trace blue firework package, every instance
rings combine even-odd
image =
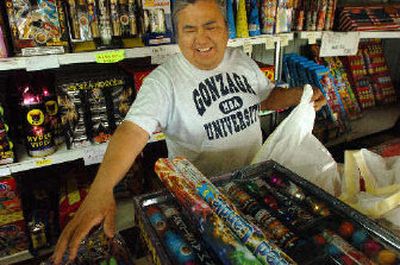
[[[257,4],[257,0],[250,0],[250,10],[248,19],[249,35],[252,36],[257,36],[261,34],[260,29],[259,14],[259,10]]]
[[[226,3],[226,9],[228,25],[229,35],[229,39],[233,39],[236,38],[236,32],[235,21],[234,17],[233,4],[232,0],[227,0]]]

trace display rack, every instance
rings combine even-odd
[[[85,165],[100,163],[107,147],[107,143],[104,144],[92,145],[78,149],[74,149],[68,150],[65,145],[59,148],[56,153],[44,158],[34,158],[28,157],[22,147],[17,149],[18,162],[12,164],[0,166],[0,178],[15,173],[83,159]],[[21,70],[33,71],[57,68],[63,65],[90,63],[96,63],[99,56],[112,52],[114,50],[104,50],[100,51],[26,57],[15,57],[0,59],[0,71]],[[394,105],[390,106],[380,107],[364,111],[362,118],[351,123],[352,131],[326,144],[330,146],[349,141],[381,131],[392,127],[400,117],[400,109],[399,105]],[[306,39],[310,45],[322,37],[323,32],[298,32],[273,35],[263,35],[255,37],[229,40],[228,47],[243,47],[244,51],[251,54],[253,45],[265,45],[265,49],[275,51],[275,67],[279,71],[282,52],[281,47],[287,46],[289,42],[295,39]],[[148,57],[152,57],[152,61],[160,61],[155,57],[166,58],[169,56],[180,52],[178,45],[174,44],[150,47],[140,47],[128,49],[122,49],[123,59],[128,59]],[[0,258],[0,264],[10,264],[27,260],[34,258],[28,251],[23,251],[12,255]],[[400,38],[400,32],[360,32],[360,38],[378,38],[387,39]],[[164,139],[164,135],[161,133],[153,135],[149,142],[154,142]],[[265,111],[260,113],[260,116],[270,115],[274,111]],[[41,254],[45,255],[51,253],[53,249],[51,248],[46,250]],[[131,221],[129,219],[123,226],[128,227]],[[372,119],[375,123],[370,123]]]
[[[375,38],[384,39],[395,39],[400,38],[400,32],[398,31],[380,31],[372,32],[362,31],[360,32],[359,32],[361,40],[362,39],[371,39]],[[316,40],[318,40],[322,38],[323,31],[303,31],[301,32],[297,32],[296,37],[300,39],[307,39],[309,44],[314,44]],[[343,32],[339,32],[337,33],[341,33]]]
[[[0,59],[0,71],[17,70],[26,70],[30,71],[43,70],[57,68],[64,65],[87,63],[96,63],[99,56],[115,51],[116,50],[104,50],[99,51],[76,53],[70,53],[54,55],[49,55],[26,57],[13,57]],[[269,35],[261,35],[256,37],[246,38],[241,38],[229,40],[228,45],[230,47],[247,47],[259,44],[265,44],[266,49],[274,49],[277,41],[285,42],[286,43],[294,38],[294,33],[283,33],[285,34]],[[122,51],[124,59],[128,59],[161,56],[169,56],[180,52],[177,44],[168,44],[170,45],[165,45],[150,47],[139,47],[128,49],[122,49],[117,51]]]

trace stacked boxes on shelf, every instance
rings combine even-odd
[[[1,240],[0,243],[0,257],[1,257],[17,253],[28,249],[28,239],[25,232],[25,223],[21,203],[17,189],[16,180],[10,176],[8,177],[4,177],[0,179],[0,236]]]

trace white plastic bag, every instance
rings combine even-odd
[[[313,91],[310,85],[305,85],[303,94],[300,103],[291,113],[274,131],[267,139],[261,148],[255,156],[252,163],[256,163],[271,159],[277,162],[323,189],[333,195],[338,196],[340,191],[340,180],[337,168],[337,164],[329,152],[317,138],[312,133],[315,117],[315,111],[311,100]]]
[[[341,199],[359,211],[373,218],[384,218],[388,220],[392,223],[400,227],[400,195],[400,156],[383,157],[366,149],[362,149],[355,151],[345,151],[345,165],[344,176]],[[362,179],[365,187],[365,192],[360,184],[360,179]]]

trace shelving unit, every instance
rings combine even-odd
[[[373,38],[386,39],[395,39],[400,38],[400,32],[398,31],[383,31],[369,32],[363,31],[365,32],[359,32],[361,40],[362,39],[369,39]],[[301,32],[298,32],[296,37],[302,39],[307,39],[309,43],[309,44],[313,44],[317,40],[321,39],[322,37],[323,31],[305,31]],[[341,33],[343,32],[339,32],[337,33]]]
[[[23,147],[17,149],[18,162],[12,164],[0,166],[0,178],[15,173],[83,159],[85,165],[100,163],[103,157],[108,144],[92,145],[78,149],[68,150],[65,145],[61,147],[53,154],[44,158],[34,158],[28,157]],[[112,52],[112,50],[104,50],[91,52],[62,54],[56,55],[48,55],[29,57],[16,57],[0,59],[0,71],[21,70],[33,71],[51,69],[66,65],[88,63],[96,63],[99,56]],[[364,111],[361,119],[352,122],[352,131],[326,144],[331,146],[352,140],[387,129],[393,126],[400,117],[400,105],[393,105],[391,106],[379,107]],[[298,32],[273,35],[263,35],[255,37],[229,40],[228,47],[242,47],[246,52],[251,53],[252,45],[265,45],[265,49],[270,50],[275,49],[276,54],[274,59],[276,63],[280,61],[280,48],[288,45],[288,42],[296,39],[306,39],[310,45],[322,37],[323,32]],[[180,52],[178,45],[173,44],[151,47],[140,47],[120,50],[123,54],[123,59],[128,59],[150,57],[156,61],[161,62],[169,56]],[[34,258],[27,250],[16,254],[0,258],[0,264],[10,264]],[[400,32],[360,32],[360,38],[380,38],[387,39],[400,38]],[[132,215],[122,221],[119,225],[123,230],[134,224],[134,219]],[[132,204],[126,205],[127,201],[117,208],[124,212],[128,211],[133,212],[131,208]],[[149,142],[154,142],[164,139],[164,135],[161,133],[153,135]],[[260,116],[270,115],[273,111],[265,111],[260,113]],[[42,255],[50,253],[54,249],[48,249]],[[120,211],[117,215],[124,216]],[[374,123],[369,122],[374,119]],[[279,65],[275,66],[279,69]]]

